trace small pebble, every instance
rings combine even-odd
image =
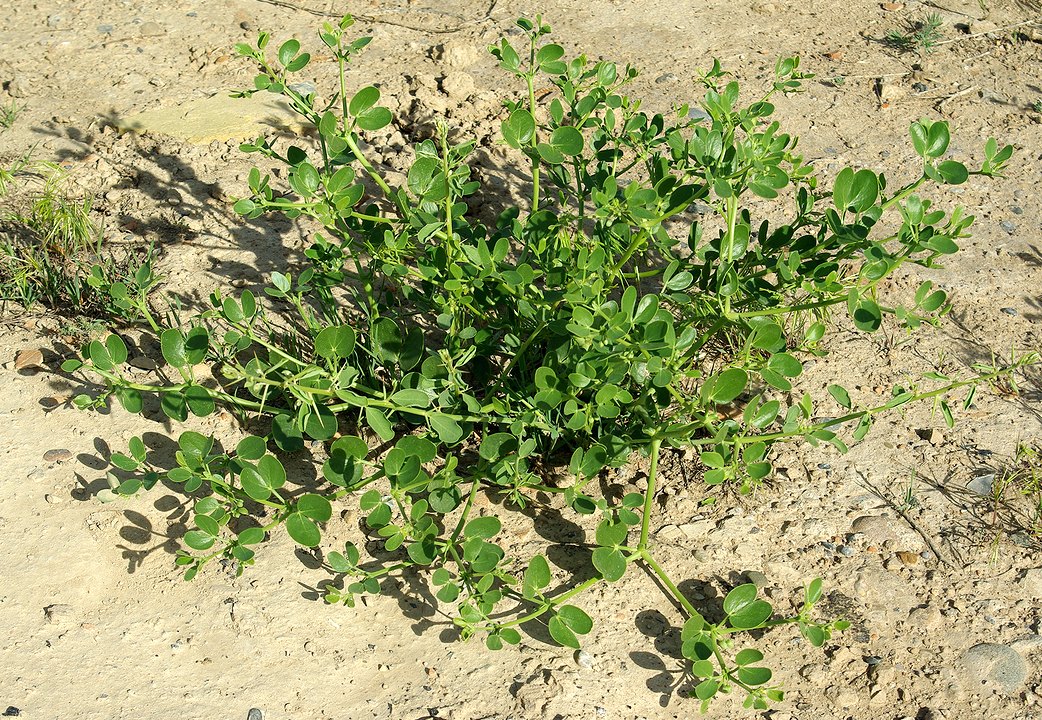
[[[114,30],[114,26],[110,24],[102,24],[97,26],[97,32],[104,34],[111,34]]]
[[[140,35],[144,37],[155,36],[164,34],[165,32],[164,28],[156,22],[149,21],[142,24],[139,30]]]
[[[2,714],[3,717],[16,717],[20,715],[20,709],[14,706],[8,706],[6,710]]]
[[[594,664],[594,659],[591,653],[590,653],[584,649],[580,649],[574,653],[574,659],[577,665],[585,669],[591,669]]]
[[[14,361],[14,368],[18,371],[44,367],[44,358],[41,350],[37,348],[26,348],[19,351],[16,355]]]
[[[987,473],[974,476],[967,485],[967,489],[971,492],[979,496],[990,497],[993,492],[993,486],[995,479],[995,473]]]
[[[1009,536],[1011,541],[1018,546],[1026,548],[1034,548],[1036,547],[1033,535],[1022,531],[1016,531]]]
[[[866,664],[870,666],[874,666],[878,665],[882,662],[882,658],[878,656],[866,656],[862,658]]]
[[[263,720],[264,716],[262,710],[256,708],[252,708],[248,710],[247,720]]]
[[[62,448],[58,448],[54,449],[50,449],[43,454],[43,460],[50,463],[62,462],[71,458],[72,454],[70,450]]]
[[[210,197],[220,202],[229,202],[231,198],[226,189],[222,184],[218,182],[211,185],[208,189],[208,193]]]
[[[1018,315],[1018,311],[1014,308],[1010,307],[1002,307],[1000,311],[1010,316],[1014,316]]]
[[[1010,208],[1013,213],[1017,215],[1022,215],[1023,213],[1023,209],[1019,206],[1013,206]]]
[[[899,560],[906,566],[916,565],[919,561],[920,557],[918,553],[907,551],[898,551],[896,554]]]
[[[757,571],[747,571],[745,574],[747,580],[755,585],[756,587],[761,588],[765,587],[768,583],[768,578],[764,573]]]
[[[655,81],[658,84],[663,84],[669,82],[674,81],[678,78],[672,73],[666,73],[656,78]]]
[[[944,434],[941,431],[934,428],[924,428],[922,429],[916,429],[915,433],[919,438],[928,442],[933,445],[941,445],[945,440]]]
[[[923,83],[919,82],[915,82],[912,86],[914,90],[920,93],[926,92],[929,90],[928,86]]]
[[[1016,226],[1013,222],[1006,220],[1000,221],[1000,227],[1008,234],[1012,235],[1016,230]]]
[[[305,96],[317,93],[316,86],[312,83],[308,82],[302,82],[289,85],[289,88]]]
[[[856,552],[854,548],[848,545],[843,544],[845,545],[841,545],[837,548],[837,552],[841,555],[845,557],[852,557]]]
[[[153,359],[143,356],[136,356],[129,360],[128,364],[136,368],[144,370],[156,370],[158,367],[158,363]]]

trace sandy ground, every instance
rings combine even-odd
[[[584,599],[598,625],[581,658],[527,635],[519,648],[492,654],[479,643],[452,643],[446,619],[399,591],[352,609],[324,605],[314,590],[328,577],[313,558],[279,536],[240,579],[214,568],[186,584],[171,562],[188,513],[183,498],[161,488],[131,501],[102,506],[95,497],[107,454],[138,433],[158,447],[174,429],[158,418],[78,412],[66,403],[78,386],[56,372],[14,369],[18,349],[41,347],[51,369],[67,354],[61,318],[12,314],[3,326],[0,380],[0,711],[33,719],[235,719],[324,719],[688,718],[697,714],[678,653],[680,616],[638,571]],[[547,4],[360,1],[349,6],[375,41],[352,71],[352,82],[378,82],[399,119],[374,145],[384,164],[401,169],[437,114],[482,140],[478,161],[492,169],[503,157],[493,145],[506,80],[484,49],[521,13],[542,10],[567,50],[634,64],[644,72],[632,91],[656,111],[696,98],[695,73],[716,56],[750,87],[766,80],[777,57],[797,52],[816,75],[804,94],[778,102],[780,118],[827,175],[849,164],[909,173],[914,164],[906,127],[922,115],[951,120],[957,155],[979,157],[984,138],[994,135],[1018,148],[1008,180],[971,182],[939,199],[968,206],[978,217],[974,236],[941,272],[919,270],[894,281],[900,286],[934,278],[952,293],[956,309],[939,328],[917,336],[837,334],[803,382],[817,392],[837,378],[867,398],[905,377],[933,369],[956,372],[1011,348],[1039,349],[1042,326],[1042,146],[1037,102],[1042,100],[1042,28],[1020,24],[1040,16],[1037,7],[959,2],[884,4],[857,2],[548,0]],[[996,512],[986,486],[1020,444],[1039,441],[1041,385],[1025,378],[1019,396],[983,393],[952,431],[926,406],[890,417],[845,457],[826,449],[788,448],[769,487],[747,499],[728,498],[707,512],[691,460],[672,456],[655,542],[693,600],[709,608],[749,571],[782,604],[810,577],[823,576],[829,596],[823,611],[854,623],[820,652],[783,629],[757,640],[789,692],[785,701],[764,715],[742,710],[739,698],[718,701],[710,717],[943,719],[1042,717],[1041,574],[1036,538]],[[191,301],[224,284],[258,287],[268,272],[297,262],[306,231],[283,222],[245,224],[231,213],[226,198],[244,193],[249,163],[233,139],[193,144],[159,133],[118,133],[113,126],[141,112],[170,110],[250,83],[252,72],[230,49],[263,28],[316,45],[314,28],[333,3],[313,1],[307,11],[255,0],[14,3],[0,0],[0,100],[25,106],[14,129],[0,137],[0,156],[12,158],[35,144],[38,157],[59,161],[97,197],[97,215],[112,243],[159,243],[166,291]],[[898,54],[880,39],[931,12],[940,13],[946,42],[929,55]],[[239,432],[229,417],[217,416],[195,427],[231,438]]]

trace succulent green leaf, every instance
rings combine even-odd
[[[592,562],[594,566],[608,582],[614,582],[620,579],[625,573],[627,565],[624,555],[618,549],[605,547],[597,547],[592,554]]]
[[[235,452],[238,457],[247,460],[256,460],[264,456],[267,450],[266,442],[263,438],[251,435],[244,438],[237,444]]]
[[[490,516],[472,519],[464,526],[463,533],[465,537],[487,539],[495,536],[501,529],[501,523],[496,517]]]
[[[738,398],[745,389],[748,382],[748,375],[742,368],[730,368],[716,376],[713,382],[711,396],[712,401],[718,404],[727,404]]]
[[[300,430],[289,415],[281,414],[275,416],[272,420],[272,437],[279,448],[286,452],[296,452],[304,448],[303,436]]]
[[[376,105],[380,98],[380,92],[376,87],[368,86],[358,91],[352,98],[349,104],[349,111],[352,116],[357,116],[361,115],[371,108]]]
[[[319,528],[312,519],[298,512],[294,512],[289,515],[285,522],[286,529],[291,538],[300,545],[307,547],[317,547],[321,540],[321,534]]]

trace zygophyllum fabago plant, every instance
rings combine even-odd
[[[114,397],[132,412],[151,394],[174,421],[228,407],[250,418],[269,418],[267,435],[248,435],[230,450],[194,431],[180,434],[176,468],[157,468],[140,438],[112,459],[110,499],[171,482],[194,499],[194,524],[177,559],[190,579],[216,557],[247,567],[269,535],[284,531],[303,547],[318,547],[335,505],[353,503],[362,510],[376,556],[353,544],[323,556],[333,574],[325,599],[352,605],[357,595],[380,593],[383,579],[407,571],[426,571],[443,611],[451,613],[464,639],[479,633],[491,649],[518,643],[525,623],[543,623],[558,643],[575,648],[594,622],[581,607],[584,590],[621,579],[635,564],[650,573],[687,617],[682,644],[703,709],[716,694],[740,690],[754,709],[783,696],[758,650],[736,646],[738,633],[792,623],[816,647],[844,625],[812,618],[823,584],[813,579],[797,612],[781,615],[748,584],[733,588],[723,601],[724,620],[708,622],[656,559],[651,531],[662,454],[667,448],[698,447],[708,485],[734,483],[747,492],[770,475],[772,446],[793,439],[844,445],[863,438],[879,414],[913,401],[931,399],[951,418],[950,396],[970,402],[975,387],[1009,377],[1024,359],[958,379],[935,375],[923,387],[897,387],[880,406],[858,406],[838,384],[820,399],[793,391],[805,356],[817,354],[835,310],[865,333],[889,323],[912,330],[937,320],[947,307],[946,294],[925,281],[911,297],[884,297],[887,278],[908,262],[928,266],[955,251],[974,218],[936,209],[920,190],[999,174],[1013,151],[990,140],[977,170],[945,158],[950,132],[945,122],[912,123],[911,142],[923,162],[918,178],[896,189],[873,170],[844,168],[826,190],[772,117],[771,97],[797,91],[804,76],[797,58],[782,59],[767,93],[748,105],[718,63],[702,77],[704,119],[693,119],[686,106],[670,116],[646,114],[624,91],[638,72],[581,56],[568,61],[541,19],[517,21],[526,38],[522,48],[504,39],[490,51],[525,90],[506,104],[501,136],[531,176],[531,200],[485,225],[468,212],[467,198],[481,191],[467,163],[475,143],[451,143],[446,129],[417,145],[405,187],[393,187],[365,156],[360,138],[393,122],[375,87],[347,88],[344,68],[370,40],[346,37],[352,18],[323,26],[319,37],[340,66],[339,87],[325,104],[290,82],[311,60],[295,39],[282,43],[271,58],[268,33],[237,50],[260,67],[253,90],[277,93],[317,129],[315,140],[287,146],[262,137],[242,148],[288,166],[288,194],[276,189],[272,177],[254,169],[236,211],[248,220],[269,212],[321,222],[299,274],[272,272],[267,304],[248,291],[232,297],[214,291],[210,309],[158,333],[173,379],[143,384],[125,373],[126,343],[116,334],[90,344],[65,370],[83,369],[106,386],[96,397],[78,397],[80,406],[101,406]],[[538,516],[548,499],[591,518],[592,577],[571,582],[543,556],[507,557],[500,517],[474,510],[479,492],[502,500],[498,512],[528,507]],[[303,451],[306,438],[326,445],[319,485],[304,490],[279,459]],[[604,495],[597,479],[641,455],[647,458],[646,491]],[[755,219],[747,201],[754,195],[789,209],[784,223]],[[536,80],[556,88],[547,105],[535,102]],[[201,382],[195,368],[207,362],[218,381]],[[567,463],[567,480],[553,479],[544,468]]]

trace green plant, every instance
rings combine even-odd
[[[905,512],[920,507],[920,503],[916,493],[915,480],[914,474],[909,480],[904,490],[901,494],[901,498],[900,511]]]
[[[624,92],[637,70],[580,56],[568,61],[540,18],[519,21],[524,47],[502,40],[490,50],[524,90],[505,105],[502,139],[531,174],[527,207],[508,207],[486,226],[466,201],[481,190],[466,163],[475,143],[452,141],[447,127],[417,145],[405,187],[392,187],[363,153],[359,137],[393,122],[375,86],[348,90],[345,66],[370,40],[346,38],[350,17],[319,32],[339,66],[339,87],[325,104],[290,82],[311,61],[298,40],[287,40],[269,58],[267,33],[237,51],[260,67],[249,95],[263,91],[279,94],[318,130],[313,144],[279,146],[262,136],[242,149],[288,166],[289,194],[276,190],[272,176],[252,170],[248,195],[233,206],[248,220],[273,211],[322,223],[299,272],[273,272],[265,304],[249,290],[232,297],[215,290],[209,309],[158,332],[163,357],[178,378],[145,383],[123,373],[127,345],[116,333],[88,345],[64,370],[86,370],[105,387],[74,400],[81,407],[101,407],[114,398],[133,413],[141,411],[144,395],[157,396],[166,415],[179,421],[223,407],[270,422],[268,434],[244,436],[232,449],[194,431],[181,433],[175,468],[159,467],[141,438],[131,439],[129,453],[114,453],[105,500],[130,496],[166,480],[194,498],[194,524],[176,561],[191,579],[214,558],[248,567],[268,534],[283,528],[300,545],[317,548],[333,521],[333,503],[354,502],[364,514],[369,537],[325,554],[327,601],[350,605],[396,573],[424,571],[464,639],[480,633],[492,650],[521,641],[519,626],[541,622],[559,644],[575,648],[594,622],[576,603],[596,584],[618,582],[633,565],[647,570],[684,614],[683,647],[703,710],[717,694],[740,690],[751,708],[782,697],[756,649],[734,651],[737,633],[793,623],[817,647],[846,623],[813,620],[822,581],[810,581],[798,608],[777,611],[748,583],[728,590],[720,622],[709,622],[656,559],[651,529],[663,455],[669,448],[698,447],[708,485],[730,483],[749,493],[771,474],[770,452],[775,443],[796,440],[846,447],[839,430],[860,441],[878,415],[917,400],[944,398],[1008,376],[1031,357],[955,379],[933,374],[930,387],[899,386],[882,403],[866,404],[836,383],[819,402],[796,388],[805,356],[818,356],[835,311],[846,311],[858,331],[873,332],[886,321],[910,332],[941,317],[948,305],[945,292],[924,281],[910,297],[885,299],[886,279],[907,263],[931,266],[955,251],[974,219],[958,208],[947,214],[916,192],[926,184],[962,184],[972,175],[997,176],[1013,152],[990,139],[978,170],[944,158],[949,142],[948,124],[923,120],[911,124],[912,143],[922,162],[913,179],[891,191],[884,175],[846,167],[827,191],[772,116],[772,96],[796,92],[805,76],[796,57],[781,60],[769,89],[751,104],[739,103],[739,87],[716,62],[703,77],[705,122],[692,120],[685,105],[672,116],[648,115]],[[545,555],[508,556],[509,535],[522,519],[508,508],[526,508],[538,519],[551,509],[568,510],[587,532],[592,572],[580,582],[553,570]],[[305,437],[322,444],[321,477],[313,482],[290,476],[281,458],[305,452]],[[640,493],[615,483],[611,471],[641,456],[647,459],[647,487]],[[789,219],[755,220],[750,195],[788,208]],[[535,103],[536,78],[556,88],[548,105]],[[484,516],[476,509],[479,493],[503,503]],[[214,380],[196,370],[211,363]]]
[[[1002,538],[1008,534],[1025,534],[1034,541],[1042,540],[1042,451],[1035,445],[1018,443],[1013,459],[994,474],[991,488],[990,509],[988,516],[989,524],[996,534],[993,544],[993,553],[997,553]]]
[[[5,175],[0,176],[0,195],[6,194],[9,182],[16,178],[26,178],[21,194],[11,199],[11,208],[0,215],[0,302],[14,302],[27,309],[39,304],[76,316],[136,321],[142,316],[123,295],[123,291],[137,299],[143,298],[159,283],[153,272],[154,253],[151,247],[143,250],[117,253],[103,247],[102,234],[90,219],[91,197],[72,198],[68,193],[65,176],[59,167],[51,163],[34,162],[28,153]]]
[[[19,114],[23,108],[18,106],[14,101],[0,105],[0,131],[5,131],[11,128],[16,120]]]
[[[895,30],[890,32],[886,37],[886,42],[892,47],[902,52],[917,51],[921,53],[932,53],[943,38],[943,34],[940,29],[944,21],[938,13],[930,13],[924,20],[914,23],[905,33]]]
[[[17,178],[33,175],[34,165],[32,158],[32,150],[29,150],[9,166],[5,167],[0,167],[0,198],[4,198],[8,193],[12,182]]]
[[[1042,99],[1036,100],[1031,103],[1031,109],[1035,112],[1042,113]]]

